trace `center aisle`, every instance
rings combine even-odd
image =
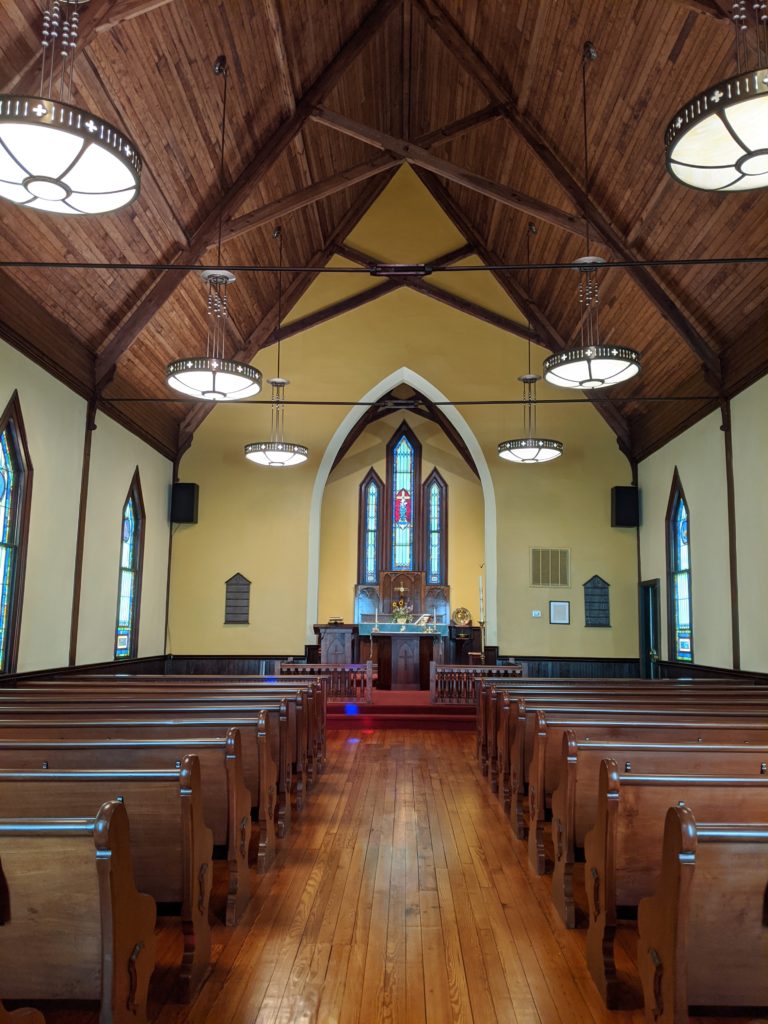
[[[254,900],[237,929],[214,931],[215,968],[192,1006],[155,1005],[152,1015],[157,1021],[219,1024],[261,1022],[433,1022],[607,1022],[641,1024],[643,1012],[606,1012],[585,970],[582,933],[565,931],[549,905],[549,880],[528,875],[525,844],[516,842],[500,806],[476,767],[474,734],[388,730],[371,733],[330,733],[327,768],[268,875],[258,877]]]

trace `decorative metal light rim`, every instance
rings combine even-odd
[[[768,68],[757,68],[736,75],[712,85],[684,104],[671,120],[665,132],[666,164],[668,172],[680,183],[700,191],[743,191],[753,188],[767,187],[768,181],[768,129],[765,133],[766,146],[752,151],[739,136],[735,128],[723,117],[726,111],[736,106],[750,103],[768,94]],[[716,164],[692,164],[674,159],[675,149],[691,130],[701,124],[709,117],[718,117],[723,123],[724,129],[735,144],[744,150],[744,156],[734,163]],[[692,184],[681,178],[675,171],[675,166],[706,170],[726,170],[732,168],[735,176],[733,182],[714,188]],[[746,162],[755,158],[763,158],[764,168],[760,173],[761,182],[750,185],[741,184],[750,178],[749,172],[741,170]]]
[[[30,207],[37,210],[68,215],[88,215],[94,212],[73,205],[79,196],[103,199],[112,196],[115,200],[114,205],[96,210],[99,214],[113,212],[134,201],[140,193],[142,160],[133,141],[123,132],[102,118],[78,107],[43,97],[2,94],[0,98],[0,126],[10,124],[31,126],[42,131],[54,130],[63,132],[81,140],[83,144],[76,155],[65,168],[54,176],[31,173],[7,147],[3,147],[10,158],[26,175],[18,180],[0,179],[0,185],[25,187],[29,196],[21,202],[4,193],[4,198],[20,206],[26,206],[41,198],[30,191],[27,184],[39,181],[57,185],[65,194],[59,199],[46,200],[60,203],[60,209]],[[123,188],[105,191],[72,189],[66,181],[66,176],[75,170],[91,145],[98,148],[117,160],[129,171],[133,183]]]
[[[253,442],[244,446],[245,457],[252,461],[270,468],[283,468],[300,464],[308,459],[309,455],[308,448],[299,444],[282,441],[270,441],[268,442]],[[269,453],[289,453],[291,457],[289,460],[273,460],[269,458]]]
[[[542,464],[553,461],[564,453],[564,443],[553,439],[532,437],[506,440],[498,444],[498,455],[502,458],[524,464]],[[522,449],[527,449],[537,452],[532,458],[516,458],[513,453]],[[537,457],[542,450],[552,452],[550,456],[542,459]]]
[[[211,401],[233,401],[258,394],[262,388],[262,373],[248,364],[211,357],[186,357],[177,360],[169,364],[166,371],[168,385],[189,395]],[[216,390],[216,379],[221,373],[233,376],[246,382],[245,386],[235,392],[222,392]],[[184,373],[197,374],[203,372],[211,373],[211,387],[202,392],[196,387],[184,383]]]
[[[543,362],[544,378],[547,382],[558,386],[584,390],[595,390],[631,379],[640,371],[640,355],[636,350],[621,346],[593,346],[585,348],[573,349],[553,354]],[[566,366],[572,366],[581,362],[586,363],[586,375],[577,381],[559,376],[557,371]],[[597,360],[616,363],[616,368],[611,373],[600,377],[592,377],[591,363]],[[621,375],[620,380],[612,379]]]

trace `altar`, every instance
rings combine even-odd
[[[445,639],[449,633],[447,624],[424,623],[374,622],[359,623],[361,654],[378,664],[378,689],[429,689],[430,661],[442,663],[444,659]]]

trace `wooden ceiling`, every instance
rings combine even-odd
[[[141,196],[133,206],[104,218],[58,218],[2,204],[0,259],[187,265],[211,261],[219,213],[223,214],[225,264],[274,264],[273,226],[283,223],[287,263],[318,268],[332,257],[399,164],[408,161],[469,243],[449,259],[473,253],[496,265],[524,261],[528,221],[537,223],[536,261],[568,262],[584,254],[586,217],[598,255],[625,260],[763,256],[768,197],[765,192],[712,195],[681,188],[664,171],[663,132],[669,118],[690,96],[733,72],[733,32],[724,0],[483,0],[207,0],[91,0],[82,13],[75,102],[126,128],[145,160]],[[170,271],[41,269],[0,269],[0,333],[172,458],[182,450],[210,407],[119,399],[168,399],[163,370],[204,330],[202,290],[196,274]],[[609,269],[602,280],[602,339],[640,349],[644,369],[638,378],[607,393],[599,407],[630,457],[642,457],[768,369],[767,272],[761,264]],[[541,343],[554,350],[576,341],[574,271],[548,270],[533,273],[529,294],[525,273],[499,272],[496,277],[528,317]],[[0,92],[35,92],[39,12],[37,0],[4,0],[0,22]],[[238,278],[234,333],[237,358],[248,359],[272,340],[277,316],[275,275],[248,273]],[[222,95],[211,65],[220,52],[229,58],[230,82],[226,152],[227,191],[222,200],[217,168]],[[584,192],[580,52],[589,38],[600,55],[589,67],[591,186]],[[284,310],[288,310],[313,280],[308,273],[285,278]],[[673,394],[675,402],[648,401]],[[380,292],[399,284],[384,280]]]

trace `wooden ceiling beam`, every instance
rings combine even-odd
[[[303,317],[282,326],[279,337],[284,340],[364,306],[390,293],[406,286],[406,279],[398,279],[388,278],[376,286],[365,291],[330,304]]]
[[[278,0],[263,0],[264,11],[272,39],[272,49],[276,59],[278,68],[277,84],[279,93],[283,96],[283,112],[285,116],[292,116],[296,109],[296,99],[285,41],[285,33]],[[300,131],[295,138],[293,144],[296,155],[296,165],[304,186],[312,185],[312,176],[302,134]],[[311,206],[311,218],[316,234],[315,242],[321,246],[324,242],[324,234],[317,207]]]
[[[415,140],[416,144],[424,149],[428,149],[435,145],[446,143],[464,135],[476,128],[492,122],[502,116],[502,108],[499,104],[493,103],[483,108],[440,128],[426,133]]]
[[[679,5],[684,7],[697,13],[703,13],[717,18],[723,20],[731,21],[732,19],[730,14],[724,10],[716,0],[675,0]]]
[[[336,226],[324,249],[315,254],[309,264],[318,271],[332,257],[336,246],[348,235],[388,184],[395,172],[394,169],[370,181],[356,201],[352,204]],[[272,341],[278,318],[278,301],[276,300],[270,309],[247,338],[244,345],[234,356],[237,361],[250,362],[259,350]],[[216,403],[200,402],[191,410],[180,424],[178,454],[179,459],[191,443],[195,431]],[[317,277],[317,273],[305,273],[296,276],[282,296],[282,306],[286,316]]]
[[[118,0],[113,4],[112,13],[94,30],[99,33],[110,30],[117,25],[153,11],[169,4],[175,0]]]
[[[508,296],[528,319],[534,329],[532,340],[553,352],[561,351],[568,347],[565,339],[512,273],[492,270],[491,273]],[[418,168],[416,172],[433,197],[458,230],[476,249],[479,256],[490,267],[504,264],[497,254],[486,247],[484,240],[445,187],[435,176]],[[612,402],[603,400],[593,405],[615,433],[622,452],[631,460],[633,449],[633,438],[630,422]],[[592,401],[593,396],[587,393],[587,399]]]
[[[369,127],[337,113],[318,106],[311,116],[313,120],[346,135],[385,151],[390,151],[408,162],[513,208],[582,237],[585,233],[585,226],[581,218],[453,164],[414,144]]]
[[[526,325],[520,324],[510,318],[489,309],[469,299],[457,295],[443,288],[424,277],[414,275],[403,277],[394,277],[389,280],[400,281],[407,287],[466,314],[525,340],[538,340],[538,334]],[[337,252],[361,266],[375,267],[378,261],[368,255],[345,245],[337,247]],[[473,245],[466,245],[460,250],[454,251],[435,261],[430,261],[428,265],[436,270],[454,263],[475,251]]]
[[[305,188],[290,195],[274,201],[249,213],[231,220],[224,225],[222,233],[222,242],[227,242],[269,222],[287,215],[329,196],[337,193],[397,166],[404,162],[398,157],[385,154],[320,181],[310,184]]]
[[[219,218],[229,219],[256,184],[273,166],[299,133],[314,109],[335,86],[345,72],[368,44],[398,4],[400,0],[380,0],[371,12],[314,81],[298,102],[294,113],[282,122],[243,170],[228,191],[210,211],[192,237],[189,246],[179,251],[171,263],[193,263],[200,259],[216,235]],[[179,271],[165,270],[157,275],[142,297],[112,335],[99,353],[96,364],[96,383],[98,389],[114,367],[180,284],[185,275]]]
[[[609,217],[586,192],[556,153],[549,141],[531,119],[520,112],[515,95],[474,48],[437,0],[416,0],[430,25],[459,62],[487,92],[491,100],[503,104],[503,116],[536,156],[554,180],[569,197],[583,218],[592,225],[600,238],[612,248],[618,259],[634,262],[638,255]],[[723,384],[719,356],[693,325],[651,270],[645,267],[631,266],[625,270],[660,314],[672,327],[701,362],[713,387],[719,390]]]

